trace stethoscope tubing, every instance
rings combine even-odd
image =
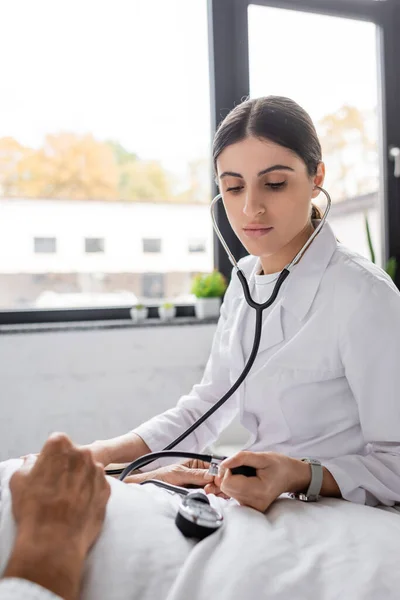
[[[211,455],[185,452],[172,450],[221,407],[237,390],[247,376],[256,358],[261,338],[262,328],[262,312],[274,303],[281,287],[293,268],[299,261],[325,223],[331,206],[331,198],[327,191],[319,186],[315,186],[326,195],[327,205],[321,221],[313,233],[291,262],[281,272],[276,282],[270,298],[262,304],[255,302],[251,296],[247,280],[228,247],[218,227],[214,214],[214,207],[217,201],[221,199],[223,195],[219,194],[212,200],[210,207],[214,230],[226,251],[242,286],[245,298],[248,305],[256,310],[255,335],[252,349],[247,362],[242,372],[236,381],[220,400],[218,401],[194,423],[160,452],[148,454],[130,463],[126,468],[109,470],[106,474],[120,474],[120,481],[128,476],[131,472],[151,463],[159,458],[168,456],[199,459],[210,463],[214,457]]]

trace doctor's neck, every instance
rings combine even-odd
[[[304,229],[303,229],[288,243],[277,252],[266,257],[260,256],[260,261],[262,266],[262,270],[260,274],[268,275],[280,272],[289,264],[311,236],[315,228],[312,222],[310,220]]]

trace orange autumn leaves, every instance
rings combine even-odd
[[[127,151],[117,142],[96,140],[92,134],[78,135],[71,133],[47,134],[42,147],[35,149],[24,146],[11,137],[0,138],[0,189],[2,197],[46,198],[75,200],[142,201],[167,201],[171,199],[171,183],[168,175],[157,161],[142,161],[134,154]]]

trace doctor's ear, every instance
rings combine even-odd
[[[317,187],[323,187],[324,183],[325,175],[325,165],[322,161],[318,163],[317,170],[316,174],[313,177],[313,183],[312,198],[316,198],[319,195],[320,191]]]

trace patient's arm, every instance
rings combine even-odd
[[[71,541],[67,543],[59,543],[64,539],[65,531],[54,530],[51,535],[46,535],[38,538],[36,531],[22,528],[18,534],[16,542],[3,577],[23,579],[36,584],[52,592],[65,600],[73,600],[77,599],[85,556],[78,544]]]

